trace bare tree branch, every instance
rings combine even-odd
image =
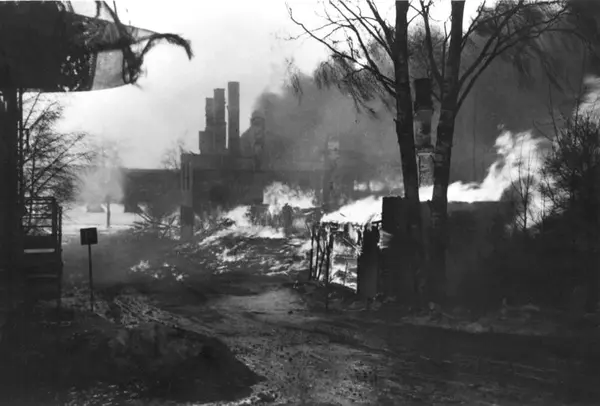
[[[24,103],[24,113],[30,134],[30,144],[28,148],[24,148],[23,153],[22,167],[23,173],[22,185],[25,197],[35,197],[54,196],[63,205],[67,204],[73,200],[76,194],[79,168],[89,162],[93,154],[87,147],[86,142],[87,135],[83,133],[60,133],[55,128],[58,122],[62,117],[62,107],[58,102],[46,100],[37,93],[32,95]]]
[[[493,22],[491,33],[476,58],[462,74],[459,82],[461,93],[458,104],[459,109],[479,77],[490,65],[493,61],[502,56],[509,50],[519,46],[523,46],[536,40],[544,35],[554,33],[572,34],[583,40],[582,36],[577,34],[576,30],[559,27],[558,24],[564,20],[569,11],[568,7],[559,1],[552,1],[536,3],[531,3],[520,0],[515,4],[497,13],[479,8],[477,17],[466,32],[470,35],[477,32]],[[530,51],[538,54],[542,62],[545,56],[534,46],[530,46]],[[550,64],[543,64],[547,69],[551,69]],[[490,17],[481,17],[488,13]]]
[[[330,60],[322,63],[315,73],[315,78],[318,85],[323,86],[335,85],[352,96],[357,106],[365,107],[372,112],[366,104],[378,91],[379,86],[388,96],[395,97],[394,78],[383,71],[381,65],[386,63],[377,53],[377,47],[384,52],[385,56],[391,60],[393,55],[393,32],[391,27],[384,21],[372,0],[368,0],[368,5],[373,17],[364,15],[359,7],[355,10],[347,3],[339,1],[331,1],[327,3],[337,15],[334,19],[326,8],[324,17],[327,22],[315,29],[311,29],[295,18],[292,8],[288,5],[288,12],[291,20],[303,30],[302,34],[314,39],[326,47],[330,53]],[[381,96],[382,100],[387,103],[386,97]],[[339,47],[343,42],[345,49]]]
[[[441,88],[443,83],[443,77],[440,73],[435,60],[434,53],[432,37],[431,28],[429,22],[429,8],[431,4],[426,5],[424,0],[419,0],[421,7],[420,13],[423,19],[426,37],[426,45],[434,80],[437,81],[439,87]]]

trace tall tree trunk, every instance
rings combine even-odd
[[[461,56],[461,48],[465,0],[452,0],[450,43],[444,71],[442,93],[441,112],[437,130],[434,165],[434,184],[431,205],[431,252],[428,272],[429,296],[438,303],[444,301],[446,294],[446,256],[448,233],[448,204],[447,193],[449,184],[451,156],[458,96],[458,84]]]
[[[409,0],[396,0],[396,8],[395,42],[394,47],[395,54],[394,63],[395,72],[396,112],[396,133],[400,151],[405,198],[409,214],[407,218],[410,238],[414,249],[410,250],[415,255],[410,260],[409,270],[416,273],[422,258],[422,228],[419,193],[419,187],[413,123],[413,111],[409,72],[408,37],[408,24],[407,15],[409,7]]]

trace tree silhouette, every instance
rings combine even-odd
[[[510,58],[523,75],[532,71],[532,59],[540,63],[556,87],[560,87],[560,60],[546,53],[549,38],[575,42],[586,48],[591,33],[580,30],[578,23],[585,7],[581,2],[566,2],[561,0],[532,2],[521,0],[500,0],[490,7],[484,1],[479,7],[469,26],[463,27],[465,1],[452,1],[449,31],[445,24],[441,31],[432,24],[431,15],[432,0],[396,1],[396,26],[383,19],[383,15],[373,0],[351,1],[330,0],[325,3],[322,25],[312,28],[297,20],[290,9],[290,18],[303,30],[303,34],[319,42],[329,50],[331,56],[315,72],[316,80],[323,86],[336,86],[354,99],[358,107],[369,109],[369,103],[378,98],[396,110],[396,126],[402,164],[406,199],[415,204],[415,153],[412,130],[412,97],[406,73],[400,71],[402,66],[409,67],[408,59],[422,58],[418,62],[432,82],[432,94],[438,113],[435,149],[433,194],[431,199],[432,253],[429,266],[430,290],[432,297],[443,298],[445,289],[445,257],[447,242],[447,192],[450,180],[450,168],[456,116],[479,77],[486,71],[493,61],[502,57]],[[422,28],[411,38],[422,46],[410,55],[407,14],[410,8],[416,13],[414,18]]]

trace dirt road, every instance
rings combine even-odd
[[[224,276],[228,290],[208,296],[205,306],[222,317],[211,326],[252,369],[267,379],[265,386],[282,397],[307,404],[414,404],[523,405],[596,404],[600,397],[594,383],[600,381],[598,350],[593,360],[587,360],[566,349],[582,343],[494,334],[472,334],[372,319],[368,313],[326,313],[309,310],[311,302],[291,288],[275,284],[271,281],[257,282],[246,274]],[[184,312],[201,314],[188,306]],[[174,307],[173,312],[182,311]]]
[[[207,374],[195,376],[191,365],[180,366],[178,379],[189,383],[185,388],[174,385],[158,392],[147,391],[151,380],[138,390],[135,384],[106,385],[88,365],[72,366],[66,355],[54,360],[54,371],[69,369],[89,378],[74,390],[43,387],[41,379],[26,372],[21,387],[11,387],[11,405],[136,405],[246,405],[255,404],[298,405],[533,405],[600,405],[597,345],[591,342],[520,337],[496,334],[474,334],[403,324],[393,317],[366,311],[323,311],[319,300],[324,294],[317,289],[310,295],[293,286],[304,264],[298,254],[303,242],[278,239],[216,238],[211,244],[186,246],[137,243],[115,240],[98,247],[97,268],[100,275],[97,312],[103,317],[86,315],[86,294],[84,280],[78,279],[78,272],[85,276],[85,256],[70,255],[68,263],[72,290],[64,305],[74,311],[74,318],[66,325],[56,324],[28,335],[40,354],[56,351],[56,344],[43,346],[43,336],[85,336],[84,331],[98,331],[101,322],[109,329],[126,320],[142,320],[178,326],[182,330],[196,331],[220,339],[257,378],[250,377],[234,390],[226,376],[239,373],[220,365]],[[119,323],[110,315],[111,303],[120,303]],[[107,360],[97,359],[98,366]]]

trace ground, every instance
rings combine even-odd
[[[65,296],[59,317],[50,302],[38,310],[39,323],[30,318],[14,321],[12,332],[5,334],[5,358],[1,365],[4,405],[200,405],[256,405],[263,404],[286,405],[529,405],[600,405],[600,351],[597,328],[581,328],[574,334],[535,335],[494,332],[484,322],[467,323],[477,334],[454,328],[460,315],[423,314],[409,317],[407,310],[393,303],[362,309],[348,290],[337,286],[330,292],[329,309],[325,309],[325,288],[306,281],[305,241],[300,239],[253,237],[253,230],[223,230],[202,236],[190,244],[133,236],[126,232],[102,235],[93,253],[95,308],[91,313],[87,285],[87,250],[74,239],[65,245]],[[529,316],[529,326],[542,316]]]

